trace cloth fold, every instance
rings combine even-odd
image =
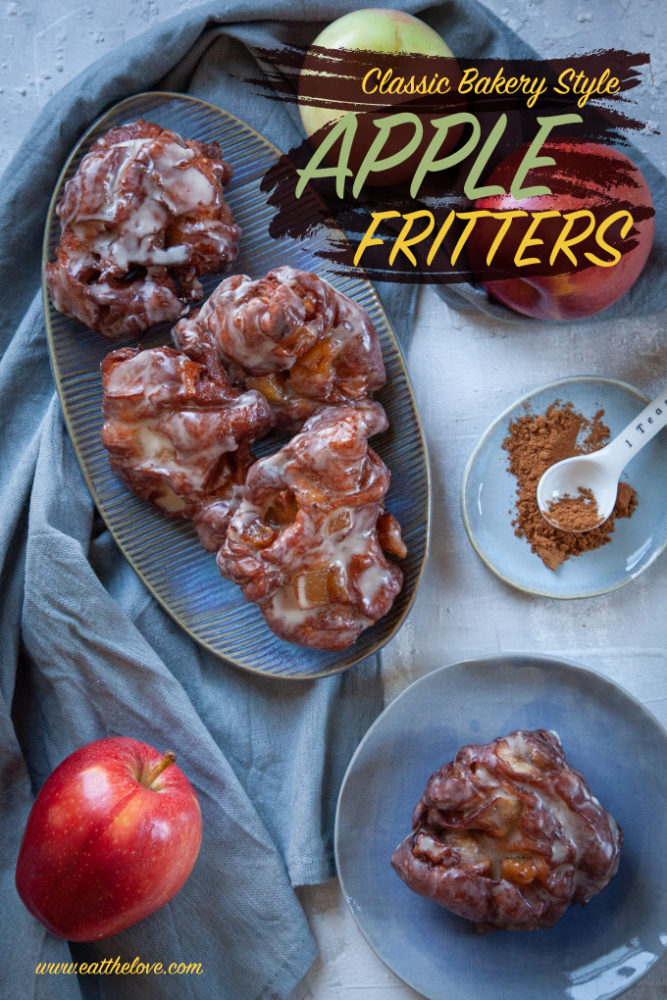
[[[115,545],[94,507],[68,438],[53,383],[39,294],[42,233],[50,196],[67,155],[84,130],[109,106],[133,93],[158,88],[190,92],[239,116],[285,151],[301,139],[296,110],[268,101],[243,82],[261,71],[253,50],[287,42],[309,42],[323,24],[358,6],[346,0],[313,4],[282,0],[218,0],[178,14],[101,59],[60,92],[42,112],[3,179],[4,202],[0,210],[0,508],[0,561],[2,646],[0,650],[0,834],[3,844],[0,866],[5,951],[12,956],[3,973],[4,997],[129,999],[139,995],[224,1000],[279,1000],[286,997],[314,958],[314,943],[293,887],[322,880],[333,872],[332,833],[336,796],[346,766],[358,742],[382,706],[381,671],[376,657],[341,675],[310,682],[289,683],[242,673],[196,645],[156,603]],[[79,745],[108,735],[129,735],[161,748],[172,746],[201,799],[204,824],[202,851],[189,881],[170,905],[106,943],[71,946],[47,933],[19,902],[12,877],[23,829],[33,798],[52,769]],[[384,4],[419,14],[446,37],[455,52],[524,55],[527,47],[474,0],[426,4],[421,0],[384,0]],[[41,962],[89,961],[119,955],[124,960],[202,962],[202,975],[146,981],[142,976],[47,976],[34,972]],[[395,329],[408,343],[417,289],[387,283],[378,287]],[[440,289],[448,300],[463,293],[458,285]]]

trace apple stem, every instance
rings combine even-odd
[[[146,787],[151,788],[154,782],[164,770],[176,761],[176,755],[173,751],[169,750],[164,753],[162,758],[149,773],[144,783]]]

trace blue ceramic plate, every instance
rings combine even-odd
[[[655,560],[667,543],[667,435],[663,431],[633,459],[623,475],[637,490],[638,506],[631,518],[617,519],[611,542],[595,550],[570,558],[555,571],[548,569],[523,538],[516,537],[511,523],[516,495],[516,480],[507,469],[508,455],[502,448],[510,421],[526,413],[526,405],[533,414],[543,413],[553,401],[572,402],[577,411],[591,419],[600,408],[604,410],[604,420],[613,438],[641,411],[650,399],[627,383],[596,377],[575,377],[560,380],[536,390],[510,407],[487,429],[470,458],[463,477],[462,498],[463,519],[470,539],[479,556],[496,575],[518,589],[547,597],[562,598],[590,597],[618,588],[635,578]]]
[[[387,412],[391,428],[372,443],[393,473],[386,506],[400,521],[409,556],[402,562],[405,583],[389,614],[365,632],[347,652],[314,651],[279,639],[268,629],[257,607],[246,602],[237,586],[221,578],[212,555],[203,550],[190,523],[170,520],[129,492],[110,471],[107,455],[100,442],[102,385],[99,364],[108,351],[135,341],[110,341],[54,310],[44,282],[44,304],[52,363],[66,421],[82,470],[98,507],[125,556],[166,610],[202,645],[243,669],[292,679],[311,678],[342,670],[381,648],[397,630],[412,604],[426,555],[430,508],[428,467],[424,441],[403,357],[386,315],[371,283],[354,278],[341,278],[321,254],[325,239],[316,234],[309,241],[275,240],[268,235],[273,211],[260,187],[263,176],[281,158],[278,150],[244,123],[213,105],[190,97],[162,92],[139,94],[113,107],[86,133],[65,166],[51,203],[44,241],[44,263],[52,257],[61,231],[55,209],[64,185],[94,141],[113,126],[142,117],[202,142],[218,141],[235,174],[225,195],[243,232],[240,254],[232,270],[257,277],[282,264],[316,272],[365,307],[378,330],[389,380],[376,396]],[[169,328],[164,324],[139,341],[145,347],[170,343]],[[206,277],[203,282],[207,296],[221,279],[221,275]],[[308,192],[294,207],[295,213],[303,211]],[[277,446],[264,444],[256,449],[260,455]]]
[[[345,775],[337,809],[335,843],[338,871],[346,897],[363,934],[382,960],[405,982],[431,1000],[610,1000],[638,981],[660,957],[667,945],[667,867],[664,862],[664,832],[667,827],[667,735],[654,717],[620,688],[591,671],[551,658],[508,655],[463,662],[437,670],[411,685],[384,711],[363,739]],[[479,936],[472,924],[410,891],[390,867],[391,853],[410,831],[411,814],[432,772],[451,759],[462,745],[487,742],[519,728],[556,729],[570,764],[582,772],[591,788],[624,829],[624,844],[619,872],[606,889],[584,907],[571,907],[553,929],[528,932],[501,931]]]

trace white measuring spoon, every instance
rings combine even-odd
[[[613,511],[617,496],[619,478],[624,468],[634,457],[667,424],[667,389],[665,389],[615,438],[604,447],[592,453],[572,457],[561,461],[548,468],[541,477],[537,489],[537,502],[541,513],[550,524],[562,530],[588,531],[606,521]],[[577,498],[583,489],[590,490],[595,500],[598,516],[598,520],[582,529],[564,529],[557,519],[557,502],[566,497]]]

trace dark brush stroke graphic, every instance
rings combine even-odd
[[[601,50],[554,60],[479,59],[451,58],[405,53],[384,54],[363,50],[334,50],[314,46],[307,50],[293,45],[277,49],[257,48],[255,52],[266,72],[266,78],[248,78],[246,82],[255,86],[268,98],[293,102],[298,100],[331,110],[343,112],[348,110],[390,113],[410,102],[415,111],[440,113],[449,106],[446,98],[458,95],[382,95],[364,94],[361,83],[366,74],[378,68],[381,75],[388,71],[395,77],[414,80],[448,77],[454,87],[468,69],[477,69],[480,77],[494,78],[501,69],[506,77],[545,78],[548,87],[553,89],[562,71],[572,68],[576,74],[583,73],[590,79],[599,79],[606,70],[620,82],[617,95],[607,95],[603,100],[615,100],[641,82],[640,68],[650,63],[649,53],[632,53],[626,50]],[[518,104],[525,105],[525,98],[520,95],[493,96],[489,107],[481,103],[475,110],[511,110]],[[552,99],[557,102],[562,95],[545,94],[538,103]],[[483,95],[474,99],[484,101]]]
[[[487,184],[495,168],[533,140],[539,128],[538,118],[567,113],[578,113],[584,121],[559,128],[550,139],[627,147],[626,133],[646,127],[629,113],[633,103],[627,94],[641,82],[641,68],[649,62],[649,54],[607,49],[557,60],[449,59],[402,53],[389,55],[311,48],[288,47],[257,51],[268,78],[247,80],[269,99],[316,106],[340,114],[353,109],[359,122],[349,162],[355,173],[377,131],[375,122],[400,111],[418,115],[425,131],[421,145],[408,163],[408,172],[398,169],[388,176],[384,185],[366,183],[356,199],[351,195],[352,177],[346,181],[343,198],[337,196],[333,178],[314,178],[300,198],[295,197],[300,171],[305,169],[330,125],[290,150],[264,177],[261,187],[276,212],[270,226],[271,237],[318,238],[318,253],[337,264],[346,273],[357,272],[379,280],[434,282],[470,281],[472,277],[465,251],[453,265],[450,256],[464,224],[457,219],[430,265],[426,260],[431,240],[451,211],[465,212],[476,206],[464,196],[464,184],[478,153],[501,115],[506,115],[506,126],[482,171],[478,184]],[[612,212],[630,209],[636,223],[625,239],[620,239],[620,222],[608,231],[606,241],[626,254],[636,246],[642,224],[653,215],[652,204],[633,209],[628,193],[636,184],[632,167],[600,155],[571,150],[557,157],[556,166],[532,169],[525,184],[547,184],[568,210],[591,208],[598,224]],[[434,121],[462,110],[475,116],[482,133],[474,151],[459,165],[427,175],[414,199],[408,186],[416,166],[435,133]],[[509,250],[517,248],[530,220],[514,220],[498,257],[484,272],[484,279],[564,274],[592,266],[583,253],[590,251],[604,257],[592,234],[576,248],[577,268],[562,254],[551,268],[543,263],[515,269]],[[545,81],[546,90],[530,109],[527,105],[530,94],[459,94],[456,87],[467,70],[475,69],[479,77]],[[449,79],[453,91],[447,94],[364,95],[360,81],[375,68],[374,80],[386,73],[414,82]],[[416,268],[401,252],[390,267],[386,259],[408,213],[423,209],[433,213],[435,224],[431,238],[411,248],[417,259]],[[599,79],[604,72],[618,80],[617,94],[591,97],[582,109],[577,104],[580,95],[553,93],[561,72],[572,70],[569,86],[579,74]],[[375,234],[386,242],[365,252],[359,268],[352,264],[355,252],[376,211],[397,210],[399,217],[384,221]],[[469,122],[458,129],[445,152],[462,147],[472,133]],[[392,151],[401,149],[412,133],[410,125],[394,130]],[[557,237],[558,222],[541,225],[548,259],[548,241]],[[492,240],[494,221],[481,226]],[[334,148],[326,165],[336,162],[338,148]]]

